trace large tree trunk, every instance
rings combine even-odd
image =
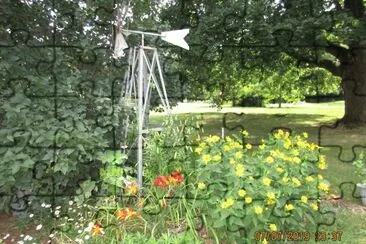
[[[345,124],[361,124],[366,123],[366,51],[359,49],[351,50],[352,60],[350,63],[344,64],[341,65],[342,75],[342,87],[344,92],[345,108],[345,114],[341,121]]]

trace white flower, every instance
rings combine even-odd
[[[76,209],[75,209],[71,212],[75,213],[76,211]]]
[[[85,235],[84,239],[87,240],[91,237],[89,235]]]
[[[44,207],[46,208],[50,208],[51,206],[51,204],[49,204]]]
[[[47,206],[45,205],[47,204],[43,203],[42,202],[41,207],[45,208]]]
[[[3,238],[3,240],[7,239],[10,235],[8,232]]]
[[[70,206],[73,205],[73,201],[70,200],[69,203]]]
[[[33,218],[34,216],[34,214],[30,214],[29,217],[29,218]]]
[[[55,210],[56,208],[56,210],[61,209],[61,206],[56,206]]]
[[[22,241],[18,241],[17,244],[24,244],[24,242]]]
[[[47,243],[51,243],[53,241],[49,240],[48,239]]]
[[[24,235],[25,234],[20,234],[20,238],[21,236],[23,239]]]
[[[53,238],[54,236],[54,234],[50,234],[49,237],[49,238]]]
[[[91,232],[92,229],[94,225],[95,224],[91,222],[87,225],[89,226],[85,228],[84,231],[87,232]]]
[[[68,211],[72,211],[73,210],[70,206],[68,209]]]
[[[37,225],[36,230],[38,230],[42,229],[43,225],[42,227],[42,224],[38,224],[40,225]]]
[[[24,239],[24,241],[28,241],[27,240],[31,241],[33,238],[31,236],[27,235],[26,235]]]
[[[57,217],[60,213],[60,211],[58,210],[57,211],[56,209],[55,214]]]
[[[78,233],[81,234],[82,232],[82,230],[78,230]]]
[[[77,243],[83,243],[83,240],[79,238],[76,238],[75,241]]]

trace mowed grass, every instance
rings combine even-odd
[[[337,102],[314,104],[309,104],[305,103],[296,105],[286,105],[282,108],[275,107],[259,108],[248,108],[224,106],[222,110],[218,111],[206,103],[201,102],[180,104],[173,110],[173,114],[183,119],[194,115],[202,126],[204,135],[214,134],[221,135],[223,127],[225,135],[236,134],[242,129],[247,130],[250,134],[248,142],[254,144],[259,144],[262,138],[266,138],[273,128],[280,127],[290,128],[294,133],[307,132],[309,135],[309,140],[321,146],[320,152],[326,155],[329,168],[321,173],[331,182],[331,193],[337,195],[342,195],[344,200],[350,204],[361,205],[359,194],[354,185],[361,180],[354,174],[354,169],[351,163],[355,156],[361,152],[364,148],[358,146],[366,146],[366,128],[356,128],[352,129],[340,128],[329,128],[324,125],[331,126],[340,118],[344,115],[344,102]],[[335,228],[344,231],[341,243],[366,243],[363,228],[366,224],[366,214],[360,215],[346,209],[337,211],[335,224],[331,226],[322,227],[331,230]],[[152,113],[150,122],[154,124],[159,124],[164,120],[165,115],[158,113]],[[358,145],[353,152],[351,147]]]

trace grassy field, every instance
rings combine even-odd
[[[179,104],[172,112],[181,119],[194,115],[203,127],[205,135],[214,134],[220,135],[223,127],[226,135],[237,133],[242,128],[246,129],[250,134],[249,142],[253,144],[258,144],[262,138],[266,137],[273,127],[285,127],[290,129],[295,132],[309,132],[309,140],[322,146],[321,153],[325,154],[329,165],[327,170],[322,174],[331,182],[331,193],[344,196],[342,202],[345,206],[335,209],[336,213],[336,222],[331,226],[321,227],[325,230],[343,230],[343,234],[341,243],[366,243],[364,227],[366,223],[366,209],[361,206],[361,201],[357,191],[352,195],[355,185],[359,180],[355,174],[351,162],[355,155],[352,151],[352,146],[357,145],[366,146],[366,128],[356,128],[352,129],[340,128],[328,128],[323,125],[333,125],[336,120],[342,117],[344,113],[344,102],[338,102],[315,104],[310,104],[306,103],[295,105],[286,105],[282,108],[273,107],[259,108],[247,108],[224,106],[222,110],[218,111],[207,103],[199,102]],[[152,113],[150,122],[155,125],[161,123],[164,119],[165,115],[158,113]],[[355,152],[360,153],[362,149],[356,147]]]

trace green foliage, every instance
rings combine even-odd
[[[263,141],[258,150],[253,151],[251,145],[243,143],[240,139],[227,137],[224,141],[217,136],[205,137],[195,151],[199,156],[197,161],[200,165],[195,172],[198,178],[194,192],[200,197],[206,198],[205,202],[198,203],[198,208],[207,216],[209,225],[213,227],[222,239],[239,240],[245,235],[249,238],[253,238],[256,231],[274,231],[278,230],[309,231],[315,229],[316,223],[320,218],[318,211],[318,202],[329,190],[329,183],[318,173],[318,169],[323,169],[327,167],[324,156],[318,154],[317,146],[306,142],[307,134],[292,136],[279,130],[276,134]],[[229,229],[236,229],[243,227],[250,232],[245,234],[238,232],[230,234]],[[247,136],[246,131],[242,135]]]
[[[361,183],[366,184],[366,171],[364,155],[362,152],[359,156],[360,157],[351,164],[355,167],[355,173],[362,179]]]
[[[165,175],[177,169],[186,170],[193,168],[191,155],[192,151],[192,145],[199,136],[199,132],[200,128],[196,119],[192,117],[182,120],[176,117],[169,117],[162,123],[162,132],[151,132],[149,135],[144,152],[144,163],[145,167],[144,176],[148,179],[153,179],[159,175]]]

